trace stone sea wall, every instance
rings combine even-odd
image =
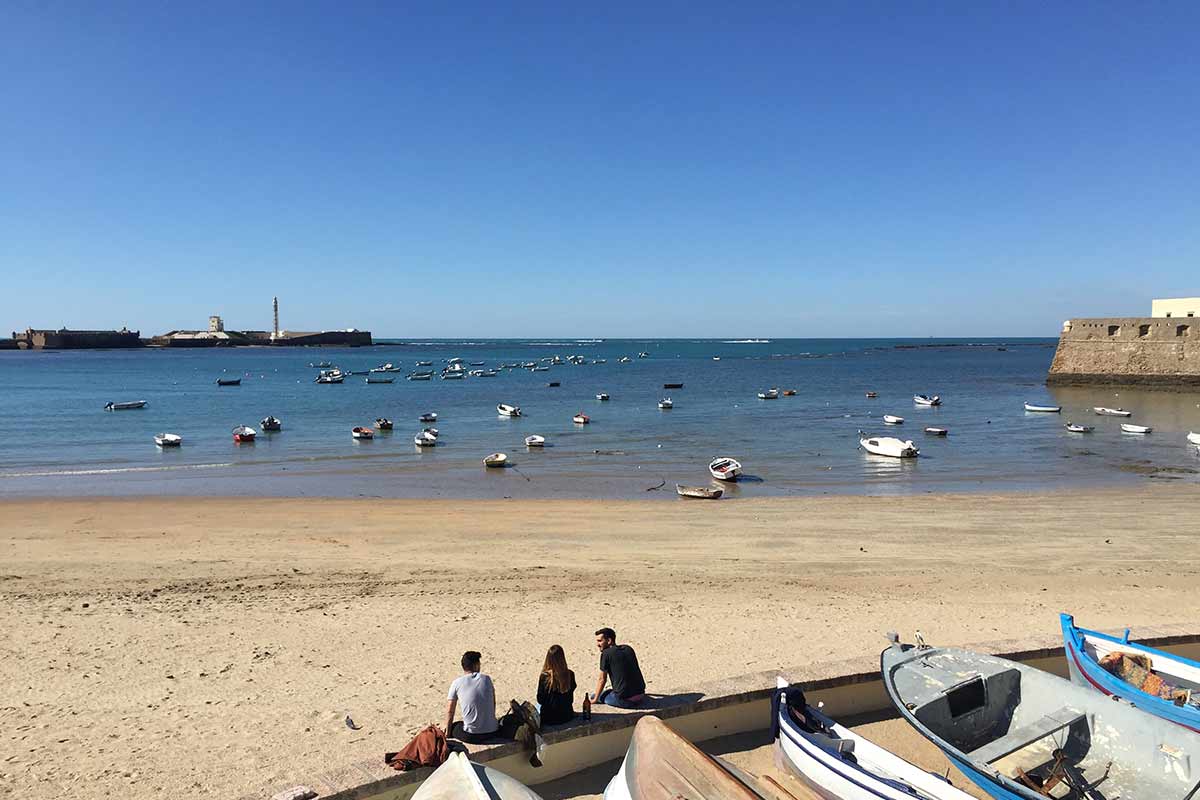
[[[1200,317],[1146,318],[1091,318],[1070,320],[1065,323],[1047,379],[1049,385],[1075,385],[1098,384],[1155,386],[1166,388],[1181,387],[1200,387]]]

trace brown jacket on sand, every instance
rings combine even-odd
[[[405,771],[425,766],[436,767],[444,763],[449,755],[449,748],[445,733],[435,725],[430,725],[419,732],[407,746],[400,751],[385,754],[385,763],[400,771]]]

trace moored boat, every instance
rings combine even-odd
[[[413,381],[430,381],[432,378],[433,372],[415,372],[406,376],[406,380]]]
[[[432,361],[416,361],[414,366],[421,367],[427,367],[432,366]]]
[[[663,386],[664,389],[679,389],[683,388],[684,384],[682,383],[664,383]]]
[[[260,420],[260,426],[263,432],[277,432],[281,430],[282,424],[280,420],[270,415]]]
[[[494,768],[471,762],[465,752],[451,751],[446,761],[421,783],[412,796],[412,800],[541,800],[540,796],[519,781]]]
[[[557,388],[561,386],[561,383],[557,381],[553,381],[551,382],[547,382],[546,387],[549,388]]]
[[[387,418],[376,418],[375,427],[379,430],[393,430],[393,421]]]
[[[386,362],[386,363],[371,369],[370,372],[374,373],[397,372],[401,371],[399,367],[395,366],[392,362]]]
[[[676,486],[677,495],[685,498],[708,499],[712,500],[719,499],[723,496],[724,489],[720,487],[687,486],[678,483]]]
[[[374,430],[371,428],[361,426],[352,427],[352,438],[357,439],[372,439],[374,435]]]
[[[502,416],[513,417],[520,417],[522,414],[520,407],[504,403],[500,403],[496,407],[498,414]]]
[[[484,457],[483,462],[486,468],[500,468],[506,466],[508,459],[507,455],[503,453],[493,453]]]
[[[432,447],[437,445],[438,441],[437,435],[424,431],[423,431],[414,436],[414,443],[419,447]]]
[[[673,408],[673,401],[670,397],[666,397],[659,401],[658,408],[664,410],[669,410]]]
[[[430,435],[436,438],[439,436],[439,429],[431,427],[425,427],[422,432]]]
[[[590,417],[584,413],[580,412],[573,416],[572,420],[575,424],[579,424],[581,425],[590,423]]]
[[[1061,406],[1040,405],[1026,402],[1024,404],[1024,409],[1026,412],[1037,413],[1057,413],[1061,412]]]
[[[913,397],[914,404],[925,406],[937,406],[941,405],[941,398],[937,395],[929,396],[922,394],[918,394]]]
[[[930,426],[923,429],[926,434],[937,436],[948,436],[948,429],[943,427]]]
[[[544,447],[546,441],[544,436],[534,434],[526,437],[525,437],[524,442],[527,447]]]
[[[779,398],[779,391],[773,388],[766,391],[761,391],[757,393],[757,398],[764,400],[771,400]]]
[[[782,392],[782,396],[795,396],[798,392],[794,389],[787,389]]]
[[[183,440],[181,435],[169,433],[159,433],[154,436],[155,444],[160,447],[177,447],[181,446]]]
[[[314,382],[322,384],[340,384],[344,382],[345,377],[345,373],[339,369],[335,368],[334,369],[322,370],[315,379]]]
[[[141,399],[140,401],[110,402],[105,405],[104,410],[110,411],[129,410],[142,409],[147,405],[147,401]]]
[[[865,394],[866,398],[871,399],[877,398],[877,392],[873,391],[866,391]]]
[[[240,443],[245,442],[254,442],[256,437],[256,432],[253,428],[243,425],[233,428],[232,432],[233,440]]]
[[[1186,438],[1189,443],[1197,445],[1200,445],[1200,433],[1193,432],[1189,432]]]
[[[1122,423],[1120,426],[1122,432],[1132,434],[1144,435],[1152,432],[1153,428],[1149,426],[1144,426],[1127,423]]]
[[[595,395],[595,396],[598,401],[608,401],[610,398],[609,394],[602,392]]]
[[[882,680],[895,709],[915,729],[940,748],[959,770],[992,797],[1007,800],[1044,800],[1048,796],[1078,800],[1165,800],[1194,794],[1200,777],[1200,737],[1123,701],[1117,701],[1026,664],[960,649],[900,644],[897,634],[888,634],[894,643],[881,654]]]
[[[1078,424],[1068,421],[1065,427],[1068,432],[1077,433],[1091,433],[1095,429],[1091,426],[1087,426]]]
[[[736,459],[729,457],[717,457],[711,461],[708,468],[711,475],[716,479],[724,481],[735,481],[740,477],[742,470],[742,464]]]
[[[674,800],[679,797],[688,800],[764,800],[765,796],[750,785],[751,778],[744,773],[735,772],[704,752],[672,729],[657,716],[643,716],[636,724],[627,752],[617,773],[605,787],[603,800]]]
[[[216,381],[216,385],[221,387],[240,386],[241,382],[241,378],[218,378]]]
[[[900,425],[904,423],[904,418],[895,415],[885,414],[882,418],[883,424],[894,425]]]
[[[816,793],[818,797],[845,800],[970,800],[972,796],[953,786],[947,779],[916,766],[841,725],[808,704],[801,689],[779,677],[776,692],[772,698],[772,727],[777,763]]]
[[[1093,410],[1095,414],[1105,416],[1128,417],[1132,416],[1132,411],[1129,411],[1122,408],[1094,407]]]
[[[859,440],[860,446],[869,453],[896,458],[914,458],[919,456],[919,450],[911,440],[903,440],[893,437],[868,437],[864,435]]]
[[[322,360],[322,361],[314,363],[310,362],[308,367],[313,368],[324,369],[332,367],[333,365],[331,362]]]
[[[462,371],[453,371],[451,372],[444,372],[441,376],[441,380],[462,380],[466,373]]]
[[[1108,696],[1124,699],[1143,710],[1196,732],[1200,733],[1200,663],[1130,641],[1130,632],[1127,628],[1121,638],[1077,627],[1071,614],[1059,614],[1071,681],[1077,685],[1092,688]]]
[[[427,412],[419,415],[418,421],[424,423],[432,423],[436,422],[438,418],[438,414],[435,412]]]
[[[390,384],[394,382],[395,378],[391,376],[377,373],[374,373],[367,376],[365,380],[366,384]]]

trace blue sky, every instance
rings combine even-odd
[[[17,3],[0,5],[0,328],[137,326],[146,334],[202,325],[219,312],[231,328],[269,328],[271,295],[280,295],[284,328],[312,329],[356,326],[383,336],[1054,336],[1064,317],[1148,313],[1151,297],[1200,294],[1200,5],[1193,3],[907,3],[597,4],[239,3]]]

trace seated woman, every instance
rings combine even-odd
[[[574,718],[573,699],[576,684],[574,673],[568,668],[563,648],[557,644],[549,647],[539,679],[537,693],[542,725],[555,725],[564,723]]]

